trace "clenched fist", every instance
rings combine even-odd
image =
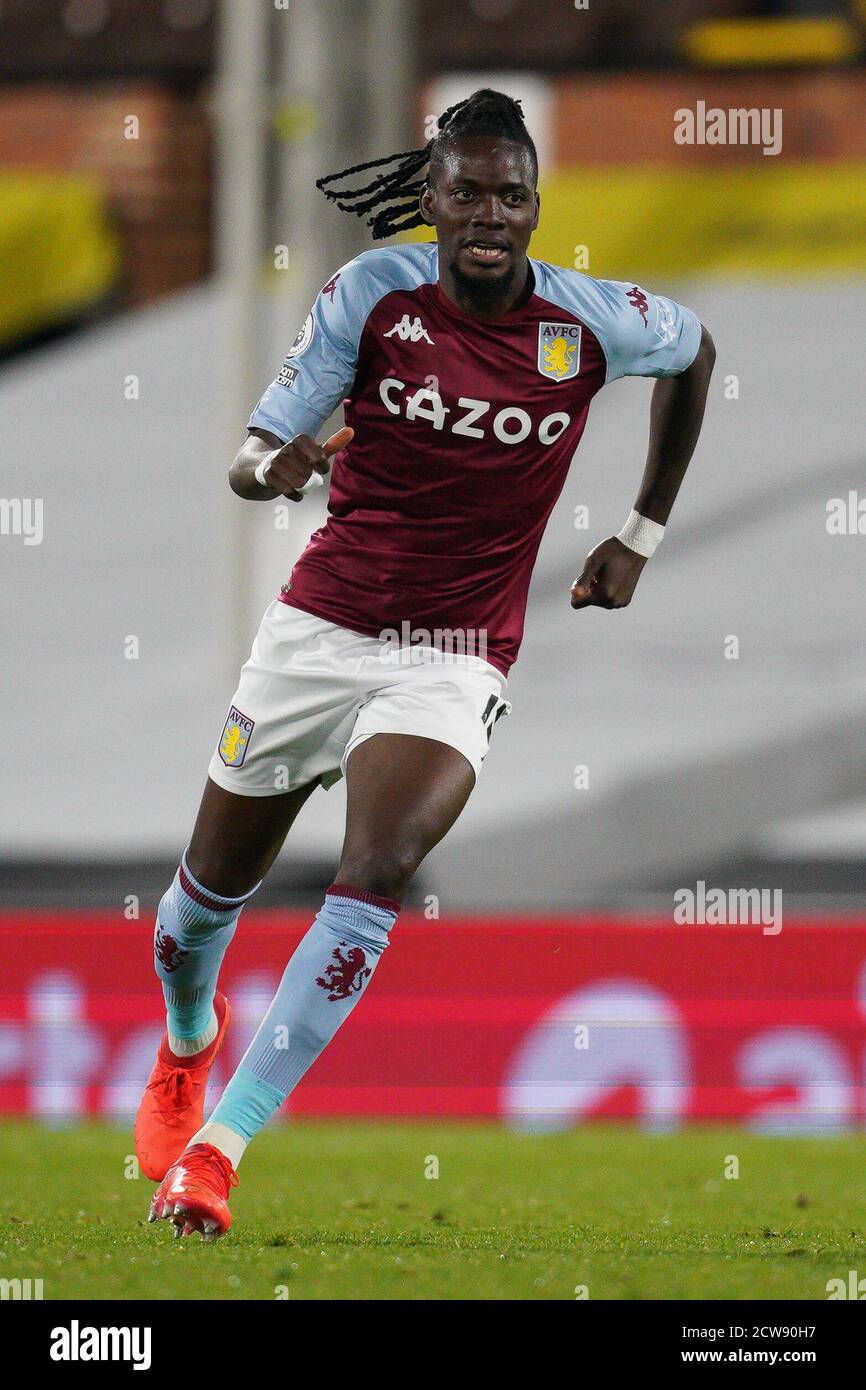
[[[594,548],[587,557],[582,574],[573,583],[571,591],[571,606],[576,609],[592,606],[615,610],[628,605],[647,559],[628,547],[616,537],[610,537]]]

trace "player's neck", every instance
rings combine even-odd
[[[439,281],[442,292],[463,313],[480,321],[495,321],[515,309],[519,309],[530,297],[534,288],[534,279],[527,257],[515,266],[514,274],[500,287],[477,282],[461,275],[455,266],[444,261],[440,249],[439,270]]]

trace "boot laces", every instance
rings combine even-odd
[[[164,1093],[170,1104],[158,1107],[157,1116],[169,1127],[186,1122],[185,1112],[196,1100],[196,1090],[195,1085],[187,1069],[181,1068],[173,1069],[165,1072],[149,1083],[148,1089]]]

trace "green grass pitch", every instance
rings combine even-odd
[[[574,1299],[582,1286],[590,1299],[826,1299],[827,1279],[866,1274],[866,1136],[773,1140],[730,1129],[687,1130],[659,1137],[616,1126],[588,1127],[557,1136],[520,1136],[490,1124],[303,1122],[267,1130],[248,1152],[232,1202],[234,1225],[226,1239],[206,1247],[197,1237],[175,1242],[166,1223],[145,1223],[151,1183],[131,1175],[131,1134],[95,1124],[57,1131],[15,1122],[0,1125],[0,1278],[42,1278],[44,1299]],[[730,1155],[739,1162],[739,1178],[725,1178]]]

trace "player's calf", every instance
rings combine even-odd
[[[334,884],[327,892],[324,905],[290,959],[270,1007],[244,1057],[208,1121],[194,1137],[194,1142],[215,1145],[237,1166],[247,1144],[287,1098],[357,1004],[370,981],[399,910],[398,903],[347,885]]]

